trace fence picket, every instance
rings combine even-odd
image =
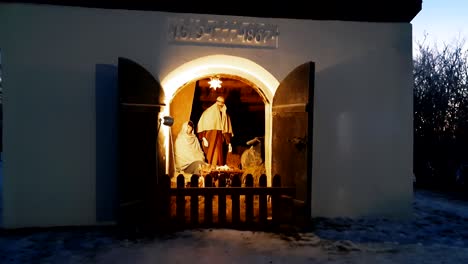
[[[178,224],[182,225],[185,221],[185,196],[179,193],[176,197],[176,220]],[[185,179],[183,175],[179,174],[177,177],[177,188],[182,190],[185,186]]]
[[[232,205],[231,209],[232,215],[232,224],[237,226],[240,222],[240,196],[237,194],[233,194],[231,195]],[[240,177],[238,174],[232,175],[231,173],[231,186],[234,187],[241,187],[241,182]]]
[[[191,208],[190,212],[190,216],[191,224],[195,224],[195,225],[199,223],[199,208],[198,195],[191,195],[190,202],[190,208]],[[194,173],[191,177],[190,187],[193,188],[198,188],[198,182],[199,176],[195,174]]]
[[[260,194],[259,197],[259,223],[262,225],[266,225],[268,218],[267,199],[267,195],[263,194]],[[259,179],[259,186],[262,187],[267,187],[267,176],[264,174],[262,174]]]
[[[226,194],[220,192],[218,195],[218,223],[222,225],[226,223]],[[226,187],[226,183],[225,174],[221,174],[218,178],[218,187]]]
[[[248,195],[245,195],[245,205],[246,211],[245,209],[246,218],[246,222],[247,224],[251,224],[253,222],[254,218],[254,196],[250,194],[246,194]],[[245,185],[248,189],[248,187],[252,187],[254,186],[254,182],[253,175],[251,174],[247,174],[246,177]]]
[[[212,224],[213,222],[213,195],[210,194],[210,193],[206,193],[204,197],[205,204],[204,205],[204,223],[208,225]],[[212,181],[212,177],[211,175],[207,175],[205,178],[205,187],[207,187],[208,188],[213,186]]]

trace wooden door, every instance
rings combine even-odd
[[[163,96],[160,84],[149,72],[135,62],[125,58],[118,58],[118,78],[119,98],[118,135],[119,165],[118,194],[119,202],[118,223],[123,226],[137,230],[154,231],[158,224],[157,177],[164,172],[163,162],[161,162],[163,153],[158,153],[158,116],[163,105],[162,100]]]
[[[272,107],[272,174],[280,174],[283,186],[292,187],[296,187],[296,199],[303,201],[305,205],[304,212],[306,217],[311,217],[311,196],[312,152],[313,98],[315,65],[312,61],[299,66],[292,71],[286,77],[280,84],[274,96]]]

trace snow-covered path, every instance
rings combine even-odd
[[[177,233],[167,237],[137,240],[118,239],[111,233],[104,230],[87,229],[26,232],[22,234],[6,232],[0,235],[0,263],[186,263],[372,263],[468,263],[468,202],[448,199],[444,196],[425,191],[416,191],[414,198],[414,218],[407,221],[394,221],[386,219],[316,219],[316,227],[313,232],[279,234],[222,229],[204,230],[190,230]]]

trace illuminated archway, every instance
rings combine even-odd
[[[271,176],[271,124],[272,120],[271,113],[271,103],[279,82],[276,78],[261,66],[250,60],[240,57],[225,55],[209,55],[211,56],[202,57],[186,63],[172,71],[162,80],[161,84],[166,95],[165,102],[167,106],[179,89],[185,84],[191,81],[202,78],[206,76],[222,73],[241,77],[248,80],[256,86],[263,93],[266,98],[265,107],[265,168],[269,179]],[[170,130],[165,127],[163,131],[167,146],[169,142],[169,137],[167,136]],[[169,162],[169,148],[166,148],[166,163]],[[171,111],[168,106],[164,111],[165,115]],[[168,168],[168,163],[165,167]]]

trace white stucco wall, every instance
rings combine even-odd
[[[307,61],[314,61],[316,65],[314,116],[312,208],[313,216],[408,216],[411,210],[412,188],[412,92],[411,25],[407,23],[371,23],[253,18],[241,18],[246,21],[278,24],[280,33],[279,47],[275,49],[257,49],[169,44],[166,38],[168,13],[62,7],[42,5],[0,4],[0,44],[4,74],[4,185],[3,224],[5,228],[63,225],[96,225],[96,138],[95,79],[97,64],[116,64],[119,56],[126,57],[139,63],[161,80],[180,65],[204,56],[219,54],[236,56],[248,59],[263,67],[280,81],[294,68]]]

